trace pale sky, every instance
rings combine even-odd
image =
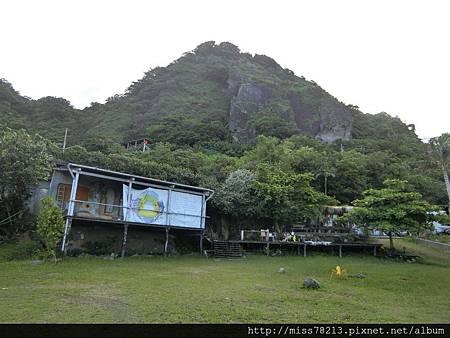
[[[238,46],[243,52],[265,54],[275,59],[280,65],[317,82],[320,86],[345,103],[358,105],[364,113],[377,113],[383,111],[400,118],[407,123],[414,123],[420,137],[426,138],[450,131],[449,85],[450,77],[450,1],[376,0],[285,1],[240,0],[208,1],[184,0],[145,1],[45,0],[34,1],[14,0],[0,0],[0,76],[8,80],[22,94],[36,99],[43,96],[59,96],[70,100],[75,107],[82,108],[95,101],[103,103],[107,97],[124,92],[131,82],[141,78],[146,70],[158,66],[165,66],[202,42],[212,40],[217,42],[228,41]]]

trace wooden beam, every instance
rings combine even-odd
[[[342,258],[342,245],[340,245],[339,248],[339,257]]]
[[[306,248],[306,244],[304,244],[303,247],[303,256],[306,257],[307,255]]]

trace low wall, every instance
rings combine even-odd
[[[84,224],[77,224],[75,221],[72,226],[68,250],[79,250],[96,254],[108,254],[113,253],[120,254],[123,240],[123,226],[115,225],[101,225],[93,223],[88,225]],[[139,227],[130,226],[128,230],[127,243],[127,254],[162,254],[165,240],[165,233],[153,231],[150,229],[143,229]],[[173,241],[169,241],[170,245]]]
[[[448,244],[438,242],[424,239],[416,238],[415,241],[418,245],[419,244],[430,247],[436,248],[441,250],[450,251],[450,245]]]
[[[112,254],[110,253],[120,254],[122,249],[123,235],[123,225],[86,221],[74,220],[71,229],[68,246],[68,253],[76,254],[85,252],[96,255]],[[133,225],[129,225],[127,237],[126,255],[143,254],[163,254],[166,234],[164,228],[155,228]],[[199,234],[190,232],[171,229],[169,233],[168,249],[168,253],[185,253],[198,252],[199,244]]]

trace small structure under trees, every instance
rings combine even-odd
[[[145,138],[141,138],[143,139],[139,139],[128,141],[125,145],[126,149],[129,150],[139,150],[143,152],[144,152],[148,149],[152,142],[149,139]]]

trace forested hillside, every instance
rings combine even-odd
[[[221,221],[237,218],[275,223],[292,222],[312,216],[317,210],[298,209],[300,205],[317,205],[321,203],[352,203],[366,188],[380,187],[385,179],[396,178],[408,180],[411,189],[418,191],[431,203],[446,205],[446,195],[439,168],[431,161],[426,147],[415,134],[414,128],[385,113],[375,115],[363,114],[357,107],[340,102],[315,83],[297,76],[267,56],[244,53],[230,43],[205,42],[164,68],[151,69],[139,80],[130,85],[125,93],[109,98],[105,104],[94,103],[82,110],[76,109],[64,98],[46,97],[36,100],[22,96],[5,80],[0,81],[0,115],[3,132],[24,128],[31,134],[37,133],[57,144],[62,142],[65,128],[69,128],[68,147],[64,155],[55,147],[48,147],[53,156],[64,160],[213,188],[217,191],[209,211]],[[125,140],[147,137],[154,142],[147,152],[129,152],[121,145]]]

